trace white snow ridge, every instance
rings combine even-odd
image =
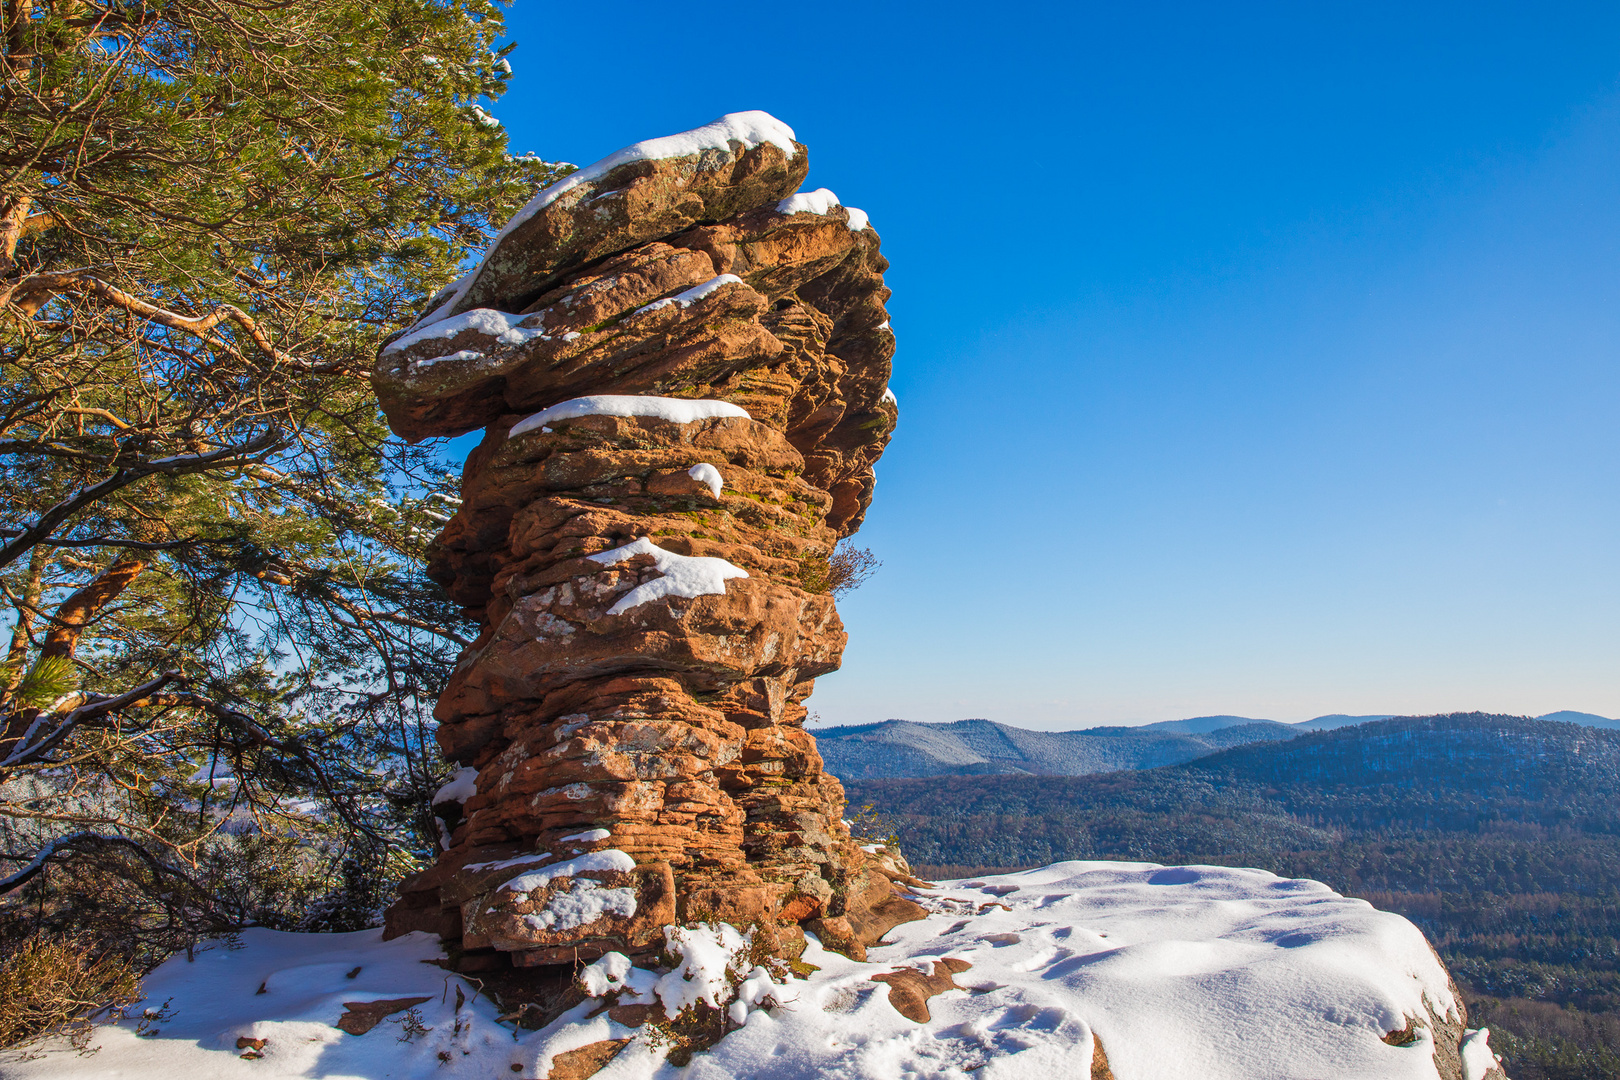
[[[465,803],[477,793],[476,782],[479,770],[472,767],[462,767],[455,771],[448,782],[437,791],[430,802],[435,806],[447,802]]]
[[[556,421],[590,415],[606,415],[622,417],[657,417],[680,423],[688,423],[702,419],[725,417],[751,418],[749,413],[740,406],[716,400],[675,398],[646,395],[590,395],[561,402],[524,419],[510,429],[508,437],[515,438]]]
[[[790,216],[797,213],[806,212],[824,216],[834,207],[842,205],[834,192],[826,188],[820,188],[810,192],[800,192],[780,201],[776,208],[778,213]],[[845,207],[848,217],[848,226],[851,231],[859,232],[869,227],[869,217],[864,211],[851,207]]]
[[[726,150],[736,141],[745,151],[769,142],[775,145],[790,159],[796,155],[795,135],[790,127],[764,111],[754,110],[727,114],[701,127],[677,134],[646,140],[627,146],[541,190],[508,223],[497,236],[495,243],[568,191],[585,183],[600,179],[619,166],[640,160],[659,160],[701,153],[711,149]]]
[[[638,555],[651,555],[662,576],[637,586],[624,595],[608,610],[607,615],[616,615],[647,602],[667,597],[695,598],[704,595],[725,593],[724,580],[749,577],[748,572],[720,558],[684,556],[659,548],[645,537],[612,550],[589,556],[592,561],[610,566]]]
[[[410,328],[414,331],[439,321],[463,296],[491,254],[504,238],[567,192],[600,179],[619,166],[641,160],[659,160],[701,153],[707,150],[729,150],[734,141],[745,151],[767,143],[777,145],[789,160],[797,154],[794,132],[789,126],[768,113],[756,110],[727,114],[703,126],[688,131],[634,143],[542,189],[503,226],[481,258],[478,267],[442,288],[429,304],[433,309]],[[852,211],[851,229],[865,228],[865,215],[857,228]]]
[[[724,484],[723,477],[715,466],[709,463],[700,463],[688,469],[688,474],[691,478],[709,486],[714,498],[719,499]]]
[[[95,1030],[89,1057],[60,1041],[43,1044],[39,1056],[0,1059],[6,1080],[172,1080],[334,1078],[441,1080],[445,1077],[548,1077],[556,1055],[605,1040],[628,1040],[600,1080],[924,1080],[1084,1080],[1099,1044],[1118,1080],[1439,1080],[1428,1016],[1457,1010],[1444,969],[1411,923],[1312,882],[1241,869],[1068,861],[1044,868],[916,890],[930,916],[895,928],[863,964],[823,949],[812,934],[803,960],[816,968],[805,978],[787,978],[745,963],[747,935],[724,923],[668,929],[672,968],[653,972],[611,952],[578,972],[589,998],[536,1032],[497,1022],[498,1011],[474,984],[423,962],[442,955],[438,939],[419,932],[385,943],[377,930],[348,934],[290,934],[250,928],[237,949],[219,947],[169,960],[145,980],[148,1006],[169,1008],[145,1038],[136,1035],[137,1017]],[[724,1010],[740,1027],[678,1069],[652,1028],[627,1028],[602,1010],[608,993],[620,1003],[658,1004],[667,1018],[697,1003]],[[909,967],[927,969],[944,956],[968,962],[952,989],[928,999],[928,1021],[907,1020],[889,1002],[890,986],[872,978]],[[577,879],[534,918],[544,927],[564,927],[631,910],[629,892]],[[348,1003],[415,997],[421,1032],[407,1042],[400,1014],[360,1037],[333,1028]],[[1460,1051],[1464,1080],[1480,1080],[1497,1066],[1485,1031],[1467,1033]],[[564,863],[535,877],[622,866],[619,852],[596,852],[613,866]],[[240,1061],[237,1038],[266,1039],[260,1060]],[[1382,1039],[1415,1018],[1419,1038],[1406,1047]]]
[[[637,309],[633,314],[641,314],[661,309],[673,304],[685,308],[713,293],[726,284],[743,284],[742,279],[730,273],[719,275],[673,296],[651,302]]]

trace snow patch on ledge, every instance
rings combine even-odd
[[[827,188],[820,188],[810,192],[799,192],[780,201],[776,208],[778,213],[790,216],[797,213],[806,212],[820,216],[824,216],[833,208],[841,205],[836,194]]]
[[[1464,1075],[1463,1080],[1484,1080],[1489,1071],[1498,1066],[1499,1060],[1488,1045],[1489,1029],[1479,1029],[1466,1032],[1460,1044],[1460,1056]]]
[[[709,463],[700,463],[688,469],[688,475],[693,479],[708,486],[712,493],[714,498],[719,498],[724,485],[723,477],[715,466]]]
[[[508,437],[515,438],[556,421],[590,415],[605,415],[621,417],[657,417],[679,423],[689,423],[703,419],[725,417],[751,418],[749,413],[739,406],[727,402],[705,399],[689,399],[633,395],[592,395],[564,401],[530,416],[512,427]]]
[[[602,178],[619,166],[639,160],[658,160],[697,154],[710,149],[729,150],[731,142],[738,142],[745,151],[767,143],[778,146],[790,160],[797,154],[793,129],[765,111],[755,110],[726,114],[706,125],[684,132],[634,143],[542,189],[502,227],[474,269],[440,290],[434,297],[431,311],[411,327],[412,331],[437,323],[460,301],[494,250],[512,232],[570,190]],[[853,211],[850,227],[855,228]]]
[[[387,345],[382,352],[386,355],[393,354],[425,341],[452,337],[464,331],[472,330],[494,338],[500,345],[517,346],[544,335],[541,330],[521,328],[518,324],[531,316],[527,314],[510,314],[487,308],[477,308],[452,317],[436,320],[424,319],[420,329],[415,329]]]
[[[589,879],[575,879],[569,886],[553,894],[540,911],[524,915],[523,922],[532,929],[542,931],[569,930],[595,922],[607,916],[633,917],[637,909],[636,891],[630,887],[606,888]]]
[[[710,149],[729,150],[731,142],[739,142],[745,151],[767,143],[777,145],[790,160],[796,155],[794,131],[787,125],[765,111],[752,110],[725,115],[703,126],[680,133],[634,143],[542,189],[505,226],[495,240],[496,245],[508,234],[570,190],[603,177],[618,167],[636,161],[665,159],[698,154]]]
[[[842,205],[834,192],[826,188],[820,188],[810,192],[800,192],[780,201],[776,208],[778,213],[790,216],[797,213],[806,212],[824,216],[833,208]],[[848,218],[848,227],[857,233],[869,227],[868,215],[864,211],[851,207],[845,207]]]
[[[733,578],[748,578],[748,572],[720,558],[684,556],[658,548],[649,538],[641,538],[618,548],[589,556],[590,560],[605,566],[610,566],[638,555],[650,555],[662,576],[637,586],[624,595],[608,610],[607,615],[616,615],[647,602],[668,597],[694,598],[705,595],[726,593],[724,581]]]
[[[727,284],[743,284],[742,279],[732,274],[722,274],[673,296],[654,301],[637,309],[633,314],[638,315],[657,310],[675,304],[685,308],[711,294]]]
[[[446,802],[464,803],[477,794],[476,780],[478,775],[478,769],[469,766],[457,769],[452,775],[449,781],[436,792],[430,804],[436,806]]]
[[[468,864],[461,868],[467,872],[475,873],[495,869],[506,869],[527,864],[540,864],[556,856],[548,852],[539,852],[497,861]]]
[[[584,854],[555,865],[525,872],[503,883],[499,888],[521,893],[529,893],[540,889],[556,878],[572,878],[585,871],[610,871],[625,872],[635,869],[635,859],[619,849],[606,849],[601,851]]]
[[[419,359],[410,361],[410,368],[418,370],[433,366],[440,363],[450,363],[481,360],[486,356],[481,350],[459,350],[454,353],[441,356]]]

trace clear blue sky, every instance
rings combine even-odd
[[[692,128],[730,110],[765,109],[789,123],[811,150],[811,181],[869,212],[889,258],[900,421],[861,540],[884,561],[879,575],[840,605],[851,636],[843,671],[820,680],[811,705],[825,723],[982,718],[1053,730],[1223,712],[1293,721],[1322,713],[1585,710],[1620,717],[1620,11],[1615,5],[852,4],[780,5],[542,4],[521,0],[510,18],[514,88],[495,108],[520,150],[585,164],[635,140]]]

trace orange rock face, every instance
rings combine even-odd
[[[461,506],[438,538],[429,571],[482,627],[436,707],[445,757],[476,772],[476,790],[439,803],[450,843],[437,866],[407,882],[389,917],[390,934],[425,928],[460,940],[467,964],[559,965],[613,951],[649,954],[669,923],[716,919],[756,929],[784,955],[795,951],[804,924],[853,953],[921,910],[895,894],[896,864],[867,857],[841,823],[846,799],[802,725],[814,679],[838,668],[846,637],[827,588],[827,557],[859,526],[873,493],[872,467],[894,429],[898,410],[886,390],[893,352],[877,233],[833,200],[788,199],[807,171],[807,152],[777,120],[740,113],[701,130],[633,147],[543,193],[497,243],[476,272],[434,301],[434,312],[384,348],[373,379],[393,427],[411,438],[487,429],[464,469]]]

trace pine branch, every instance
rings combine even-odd
[[[204,454],[183,455],[126,463],[110,477],[70,496],[45,511],[33,525],[22,528],[15,538],[0,548],[0,568],[6,567],[35,546],[46,541],[57,527],[81,511],[134,482],[155,474],[181,475],[250,464],[283,447],[285,443],[281,433],[272,429],[238,446],[229,446]]]
[[[186,872],[162,860],[147,850],[145,846],[130,838],[87,831],[81,831],[54,839],[38,852],[30,857],[0,852],[0,860],[21,861],[27,857],[26,865],[0,880],[0,895],[4,895],[26,884],[44,870],[48,864],[64,853],[75,853],[88,848],[119,847],[134,853],[157,874],[176,878],[205,896],[212,894]]]
[[[155,692],[172,683],[184,679],[179,671],[170,671],[123,694],[101,697],[75,708],[59,717],[49,713],[41,713],[30,722],[28,729],[17,736],[7,736],[15,739],[4,759],[0,759],[0,770],[9,770],[41,762],[81,727],[125,708],[141,703]]]

